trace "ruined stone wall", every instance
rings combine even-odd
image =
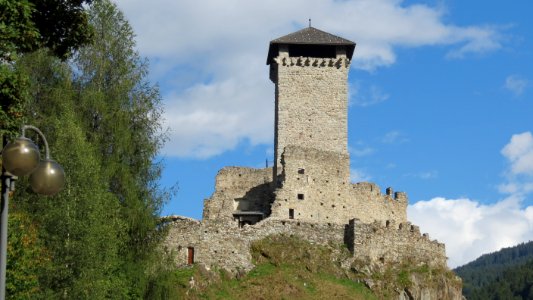
[[[380,187],[374,183],[360,182],[361,183],[350,184],[349,197],[352,209],[357,213],[351,218],[357,218],[365,223],[370,223],[379,220],[383,221],[388,220],[398,223],[407,222],[407,212],[408,198],[406,193],[402,192],[396,192],[394,193],[390,187],[386,189],[386,193],[382,195]]]
[[[436,241],[430,240],[429,235],[425,234],[421,235],[418,226],[412,225],[408,222],[398,224],[394,222],[387,221],[383,222],[375,222],[371,224],[366,224],[356,220],[351,220],[348,226],[347,233],[347,239],[349,242],[348,248],[353,252],[354,258],[362,262],[373,264],[397,264],[415,262],[418,264],[424,263],[432,267],[439,267],[446,268],[447,258],[445,252],[445,245]]]
[[[277,73],[272,78],[276,83],[275,140],[275,152],[276,166],[278,173],[281,166],[281,155],[287,145],[295,145],[340,153],[347,154],[347,115],[348,95],[347,82],[349,67],[349,61],[346,57],[344,52],[338,53],[336,58],[289,57],[288,52],[280,48],[279,56],[274,59],[272,70]]]
[[[287,146],[283,155],[283,171],[280,177],[282,185],[276,191],[276,199],[273,204],[271,218],[280,219],[287,219],[291,218],[304,221],[343,224],[347,224],[350,219],[357,218],[364,222],[369,223],[378,220],[391,220],[397,222],[406,222],[407,196],[403,193],[397,193],[393,195],[391,189],[389,194],[382,195],[377,185],[368,183],[351,184],[349,180],[349,156],[334,152],[294,146]]]
[[[358,220],[352,220],[347,224],[320,224],[294,220],[276,220],[268,219],[251,226],[246,225],[242,228],[236,228],[225,222],[218,222],[214,221],[206,223],[188,218],[173,216],[171,222],[167,223],[169,231],[165,244],[165,250],[174,254],[176,266],[187,266],[189,247],[194,249],[194,263],[200,263],[209,268],[216,266],[232,272],[239,270],[249,271],[254,267],[251,259],[250,248],[251,242],[276,234],[284,234],[298,236],[312,243],[323,245],[339,245],[346,244],[348,248],[353,254],[353,259],[368,265],[377,264],[385,265],[415,262],[419,264],[424,263],[432,267],[441,267],[446,268],[445,244],[430,240],[427,234],[421,235],[418,226],[412,225],[408,222],[398,224],[393,222],[376,222],[371,224],[363,223]]]
[[[219,171],[216,177],[215,187],[215,191],[212,196],[204,201],[203,220],[216,220],[233,221],[232,213],[237,210],[244,211],[260,211],[264,212],[268,215],[270,212],[270,203],[273,198],[271,186],[272,178],[272,168],[257,169],[242,167],[225,167]]]
[[[250,246],[252,242],[274,234],[285,234],[299,236],[313,243],[325,245],[332,243],[339,245],[344,243],[344,236],[345,226],[333,224],[313,224],[294,220],[286,221],[265,220],[252,226],[247,225],[242,228],[236,228],[225,222],[219,222],[213,221],[206,223],[186,218],[175,216],[172,222],[168,223],[169,231],[165,244],[165,250],[174,253],[177,266],[184,266],[188,264],[188,248],[194,248],[195,261],[204,265],[209,268],[216,266],[232,272],[238,269],[248,271],[253,268],[250,251]]]

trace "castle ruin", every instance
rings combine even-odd
[[[270,79],[275,85],[275,117],[274,164],[272,168],[257,169],[241,167],[225,167],[217,174],[214,194],[204,201],[203,221],[177,216],[168,217],[170,229],[166,244],[166,249],[173,252],[178,266],[199,263],[207,267],[217,266],[231,271],[236,269],[249,270],[253,267],[249,250],[250,243],[272,234],[288,233],[299,236],[314,243],[325,244],[345,244],[355,259],[376,263],[393,263],[411,259],[433,266],[446,268],[445,245],[429,239],[427,234],[421,235],[418,227],[408,222],[406,212],[408,201],[407,194],[387,188],[384,194],[376,184],[367,182],[351,183],[347,142],[348,74],[355,43],[312,27],[308,27],[270,42],[267,63],[270,67]]]

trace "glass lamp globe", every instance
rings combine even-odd
[[[7,144],[2,151],[2,160],[4,168],[13,175],[18,176],[24,176],[29,174],[38,166],[40,159],[39,149],[31,140],[24,137],[19,137],[14,141]]]
[[[64,187],[65,181],[65,174],[63,168],[58,163],[53,160],[47,159],[41,161],[35,170],[31,173],[30,178],[30,184],[33,191],[39,194],[48,195],[53,195],[57,193]]]

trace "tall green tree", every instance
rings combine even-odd
[[[138,299],[143,297],[154,278],[154,267],[160,235],[157,226],[159,211],[166,195],[157,185],[162,166],[156,162],[156,155],[165,139],[161,129],[162,104],[158,88],[147,80],[147,62],[136,53],[133,31],[118,8],[108,0],[94,2],[89,11],[89,21],[95,30],[96,41],[79,49],[67,64],[45,50],[23,55],[14,67],[17,73],[28,78],[29,103],[24,110],[24,115],[45,133],[50,144],[53,158],[62,164],[67,175],[66,189],[53,197],[43,197],[30,192],[25,178],[21,180],[12,201],[18,204],[14,210],[28,214],[37,226],[43,250],[50,257],[50,264],[41,268],[38,275],[38,298],[71,299]],[[36,142],[41,143],[38,136],[31,136]]]
[[[155,162],[156,155],[164,141],[164,136],[161,132],[161,121],[162,105],[158,88],[147,80],[147,61],[141,58],[135,50],[134,32],[123,15],[111,1],[103,0],[94,3],[90,11],[90,22],[94,28],[95,42],[90,46],[80,49],[73,61],[78,72],[75,81],[80,91],[79,106],[88,140],[99,147],[99,159],[106,174],[110,190],[116,197],[121,206],[120,214],[127,227],[126,245],[120,255],[128,258],[125,268],[130,274],[126,276],[135,281],[130,285],[140,287],[134,294],[141,294],[147,280],[142,273],[147,267],[145,264],[153,249],[156,241],[156,221],[164,196],[159,191],[157,183],[162,167]]]
[[[87,141],[82,122],[77,115],[77,93],[73,86],[69,65],[49,56],[43,51],[23,57],[18,67],[29,76],[32,92],[30,109],[27,113],[32,116],[32,123],[44,131],[52,148],[52,156],[62,164],[67,175],[66,189],[54,197],[43,197],[30,192],[24,179],[20,183],[13,200],[17,205],[14,211],[20,210],[29,214],[39,227],[39,235],[51,260],[51,265],[38,275],[43,298],[100,299],[108,297],[120,298],[125,294],[128,287],[123,277],[116,275],[121,273],[122,261],[119,251],[124,246],[125,224],[120,217],[120,207],[114,195],[109,190],[106,176],[99,163],[97,147]],[[38,135],[31,138],[40,143]],[[8,253],[8,260],[16,259]]]

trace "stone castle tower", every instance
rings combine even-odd
[[[375,184],[367,183],[351,184],[350,179],[350,161],[347,144],[348,92],[347,82],[350,63],[355,47],[355,43],[312,27],[308,27],[270,42],[266,64],[270,66],[270,78],[275,85],[275,162],[272,169],[224,168],[217,176],[215,194],[204,203],[204,220],[222,220],[235,221],[241,226],[254,224],[266,218],[303,220],[315,222],[345,224],[351,219],[356,218],[366,222],[382,220],[406,221],[407,196],[403,193],[395,193],[389,188],[384,196]]]
[[[281,168],[281,156],[286,146],[295,145],[325,151],[329,151],[348,156],[347,145],[347,113],[348,95],[347,81],[350,62],[355,47],[355,43],[311,27],[309,27],[271,41],[268,54],[267,63],[270,67],[270,78],[275,85],[275,139],[274,143],[275,155],[274,177]]]
[[[445,245],[430,240],[427,234],[421,235],[418,227],[407,222],[407,195],[402,192],[394,193],[390,187],[383,194],[377,184],[365,182],[350,183],[350,161],[347,144],[348,96],[347,82],[350,63],[355,47],[355,43],[312,27],[308,27],[270,42],[266,64],[270,66],[270,78],[275,85],[275,162],[272,168],[257,169],[244,167],[225,167],[217,173],[214,194],[204,201],[203,221],[177,216],[168,217],[171,227],[166,244],[167,249],[176,252],[176,265],[185,265],[197,262],[209,267],[216,266],[230,270],[250,270],[253,266],[249,249],[252,242],[273,234],[291,234],[321,244],[345,244],[353,255],[352,260],[367,261],[371,264],[399,263],[411,260],[438,267],[446,267]]]

